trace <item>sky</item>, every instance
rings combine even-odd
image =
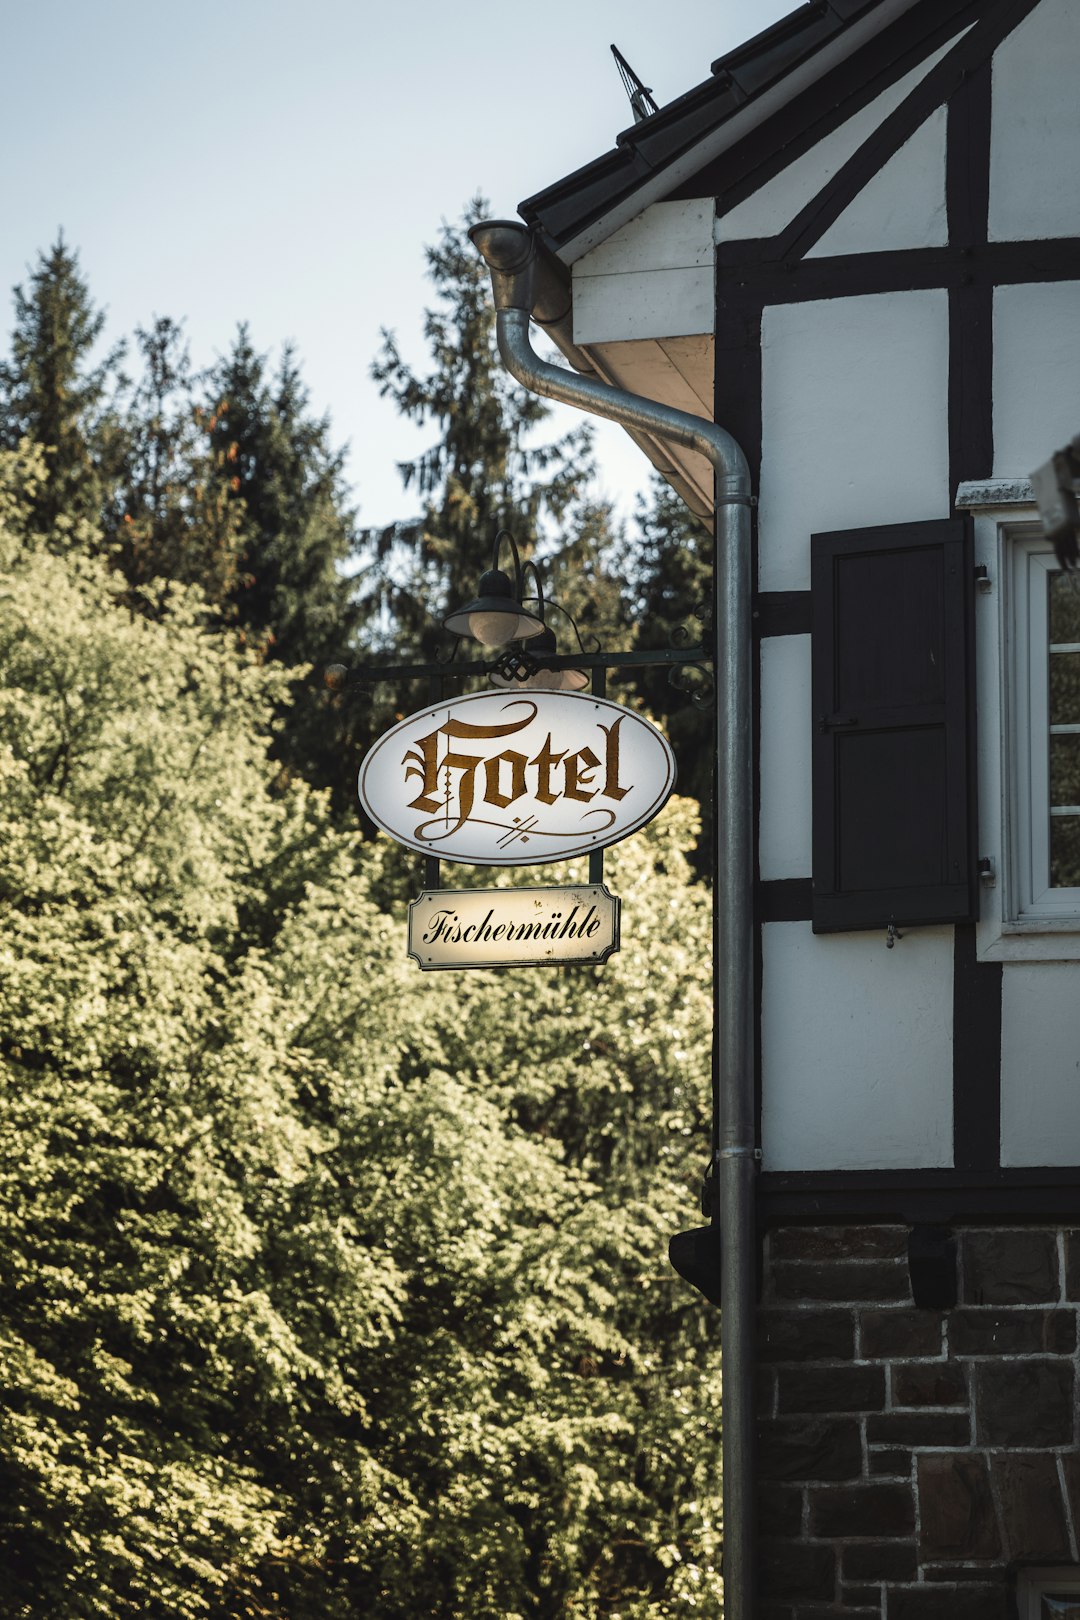
[[[403,421],[368,376],[383,326],[394,330],[409,363],[424,370],[423,310],[431,300],[423,249],[478,191],[498,217],[515,216],[518,202],[607,151],[633,118],[608,47],[614,41],[662,106],[709,76],[710,62],[796,7],[793,0],[553,0],[516,8],[489,0],[379,0],[16,0],[8,0],[0,25],[6,84],[0,102],[0,276],[5,347],[12,319],[8,294],[60,231],[76,249],[95,303],[107,310],[107,339],[124,338],[159,314],[183,320],[196,365],[207,365],[228,348],[239,321],[248,321],[255,346],[276,358],[285,339],[294,341],[315,410],[329,412],[334,443],[348,445],[347,472],[365,527],[413,515],[395,467],[430,443],[433,433]],[[620,429],[598,424],[602,487],[625,514],[647,481],[649,465]],[[563,407],[551,431],[576,414]]]

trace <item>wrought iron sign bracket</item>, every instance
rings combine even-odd
[[[503,650],[497,659],[454,661],[453,654],[445,661],[388,665],[328,666],[324,674],[325,685],[337,693],[392,681],[428,679],[433,683],[432,702],[443,701],[447,682],[500,673],[507,679],[526,680],[533,671],[528,667],[535,662],[527,650],[513,646]],[[686,692],[698,707],[711,701],[713,680],[704,666],[713,663],[712,650],[703,646],[674,646],[643,651],[603,652],[545,656],[544,666],[553,669],[585,669],[591,672],[593,696],[606,697],[607,670],[668,667],[672,684]],[[424,855],[424,889],[437,890],[442,887],[439,857]],[[589,884],[604,883],[604,849],[589,853]],[[689,638],[684,629],[678,640]],[[693,666],[694,674],[684,666]]]

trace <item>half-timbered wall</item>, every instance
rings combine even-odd
[[[680,390],[697,387],[709,362],[715,370],[715,416],[747,450],[759,499],[757,515],[759,1058],[765,1208],[875,1211],[888,1187],[911,1216],[943,1206],[964,1214],[1073,1207],[1080,1149],[1080,965],[991,946],[973,923],[905,929],[890,947],[884,932],[812,932],[810,536],[954,517],[961,485],[1021,480],[1080,429],[1080,12],[1077,0],[1003,0],[962,10],[937,30],[931,9],[915,6],[891,76],[879,71],[870,95],[839,87],[834,113],[776,143],[755,177],[715,164],[704,172],[713,193],[659,202],[574,264],[575,335],[619,381],[657,394],[634,369],[668,364]],[[977,528],[990,579],[976,606],[978,639],[1005,635],[985,502]],[[984,759],[979,853],[1004,861],[1000,771],[988,783]],[[992,766],[1001,705],[982,656],[978,697]]]
[[[1080,212],[1076,79],[1080,71],[1080,9],[1070,0],[1043,0],[1039,6],[994,7],[764,186],[717,218],[716,416],[747,445],[758,476],[761,1069],[763,1185],[792,1209],[799,1191],[843,1202],[868,1194],[882,1170],[927,1198],[962,1180],[973,1208],[985,1183],[1037,1203],[1080,1158],[1080,1001],[1072,965],[979,961],[972,925],[908,930],[890,949],[884,931],[825,937],[811,933],[810,537],[814,533],[947,518],[964,481],[1022,477],[1080,429]],[[739,226],[768,226],[750,237]]]

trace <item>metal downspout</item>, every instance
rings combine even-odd
[[[570,289],[526,227],[515,221],[489,221],[473,226],[469,234],[490,268],[500,354],[509,373],[530,391],[701,452],[714,467],[716,496],[714,599],[717,745],[713,957],[714,1015],[718,1046],[718,1129],[714,1147],[721,1249],[723,1411],[722,1416],[725,1620],[753,1620],[755,1603],[753,1354],[756,1277],[754,1220],[755,1130],[753,1036],[752,813],[751,536],[749,471],[742,450],[729,433],[711,422],[546,362],[532,350],[529,327],[532,316],[569,346]]]

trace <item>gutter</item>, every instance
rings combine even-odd
[[[704,455],[714,467],[716,500],[714,590],[716,721],[713,941],[714,1049],[716,1053],[713,1150],[714,1224],[721,1228],[722,1404],[725,1620],[754,1620],[755,1601],[753,1348],[755,1304],[754,1180],[757,1160],[754,1099],[752,686],[751,659],[751,491],[746,457],[732,436],[716,424],[604,383],[572,340],[571,297],[560,262],[518,221],[485,221],[468,232],[490,270],[500,354],[508,372],[529,391],[620,423],[633,434],[673,442]],[[582,376],[544,360],[531,347],[529,324],[535,317],[574,363],[582,362]]]

